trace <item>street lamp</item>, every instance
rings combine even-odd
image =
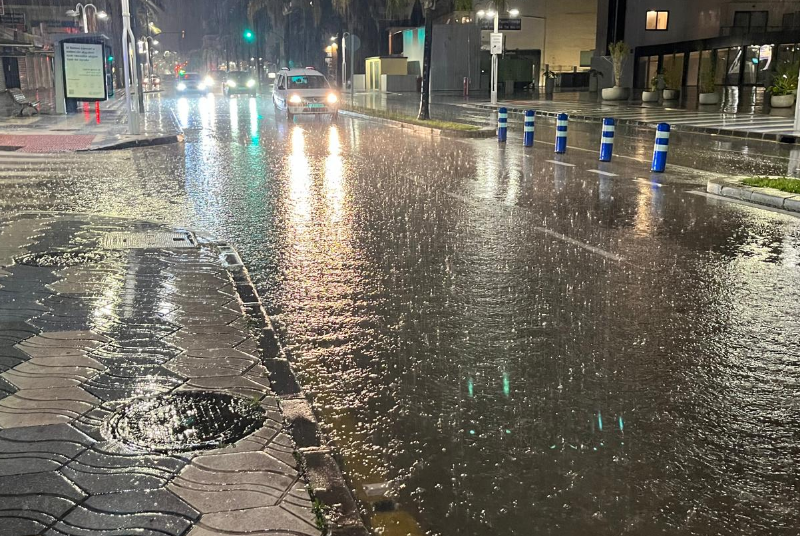
[[[87,14],[86,10],[90,7],[94,9],[95,17],[102,20],[109,18],[106,12],[98,9],[95,5],[90,3],[86,4],[78,3],[75,8],[67,11],[66,14],[69,16],[76,17],[81,16],[82,20],[84,33],[89,33],[88,26]]]
[[[496,105],[497,101],[498,68],[499,62],[498,56],[503,53],[503,37],[499,30],[499,10],[480,10],[475,14],[480,18],[493,18],[494,26],[490,41],[490,50],[492,55],[491,74],[491,104]],[[515,17],[519,15],[519,9],[511,9],[507,11],[511,17]]]

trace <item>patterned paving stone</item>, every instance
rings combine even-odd
[[[230,275],[218,264],[218,253],[209,248],[176,251],[156,250],[113,251],[97,262],[66,267],[46,268],[14,264],[14,257],[25,251],[42,252],[100,244],[105,232],[161,230],[155,225],[99,217],[61,216],[43,220],[30,216],[9,222],[0,221],[0,487],[0,536],[60,535],[83,536],[165,536],[240,534],[294,535],[318,534],[309,498],[294,457],[294,445],[284,430],[284,420],[247,320],[243,315]],[[231,445],[206,451],[164,454],[145,451],[109,438],[107,422],[114,411],[133,399],[186,390],[198,390],[236,395],[258,401],[267,415],[262,427]]]

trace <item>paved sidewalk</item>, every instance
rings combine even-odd
[[[142,117],[141,135],[132,136],[128,134],[128,121],[123,90],[118,92],[112,99],[101,103],[99,116],[94,104],[86,103],[80,104],[78,113],[66,115],[44,114],[32,115],[27,111],[24,117],[15,116],[0,118],[0,148],[5,151],[36,153],[64,152],[82,150],[103,149],[172,143],[183,140],[183,136],[177,120],[172,113],[145,113]]]
[[[273,395],[254,334],[216,247],[180,230],[110,218],[48,214],[21,214],[0,221],[0,503],[0,536],[59,535],[102,536],[319,535],[306,484],[297,468],[292,439],[287,435],[278,399]]]

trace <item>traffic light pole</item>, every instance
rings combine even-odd
[[[131,65],[131,59],[136,62],[135,38],[131,26],[131,18],[129,0],[121,0],[122,8],[123,27],[122,36],[123,64],[124,71],[123,76],[126,93],[126,106],[128,117],[128,122],[129,134],[136,135],[140,133],[140,125],[138,107],[134,109],[135,104],[132,98],[132,88],[137,87],[138,83],[137,71],[135,67]]]

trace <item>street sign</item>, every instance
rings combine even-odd
[[[361,40],[358,36],[350,34],[343,39],[346,49],[352,52],[359,50],[361,44]]]
[[[490,33],[490,50],[491,54],[495,55],[499,55],[503,54],[503,33]]]
[[[79,43],[63,42],[63,53],[65,96],[69,99],[77,99],[87,101],[106,100],[106,80],[104,54],[104,45],[100,43]]]
[[[498,22],[499,30],[510,31],[517,31],[521,30],[522,21],[521,18],[501,18]],[[480,24],[481,30],[488,30],[490,31],[494,29],[494,23],[493,18],[480,18]]]

